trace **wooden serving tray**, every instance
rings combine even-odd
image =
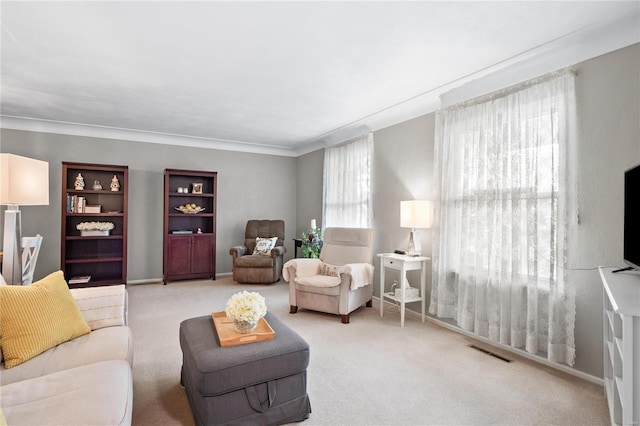
[[[264,318],[260,319],[257,326],[252,332],[245,334],[237,332],[231,319],[227,318],[225,312],[215,312],[211,315],[222,347],[232,346],[268,340],[274,339],[275,335],[275,332]]]

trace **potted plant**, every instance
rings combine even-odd
[[[320,231],[320,228],[311,227],[308,233],[303,231],[302,235],[301,248],[302,256],[305,258],[319,258],[323,243]]]

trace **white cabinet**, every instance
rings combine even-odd
[[[605,389],[609,407],[611,423],[623,426],[640,424],[640,273],[632,271],[613,273],[614,268],[599,268],[604,288],[604,325],[603,329],[604,341],[604,375]]]

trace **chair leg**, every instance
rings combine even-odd
[[[348,314],[344,315],[341,315],[341,319],[343,324],[349,324],[350,315]]]
[[[373,307],[372,299],[366,302],[366,307]]]
[[[294,314],[297,313],[298,307],[296,306],[290,306],[290,314]]]

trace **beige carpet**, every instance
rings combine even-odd
[[[258,291],[266,297],[268,309],[308,341],[311,348],[308,372],[308,391],[313,411],[305,425],[592,425],[609,425],[604,391],[601,387],[506,352],[499,353],[514,361],[509,363],[468,347],[473,341],[459,334],[408,315],[404,328],[400,328],[398,308],[388,307],[382,320],[375,302],[373,308],[362,308],[353,314],[349,325],[341,324],[339,317],[301,310],[295,315],[288,314],[288,285],[283,282],[268,286],[235,284],[230,277],[216,280],[175,282],[129,286],[129,322],[134,335],[134,396],[133,425],[194,425],[185,393],[180,384],[181,353],[177,336],[181,320],[223,310],[227,299],[238,290]]]

